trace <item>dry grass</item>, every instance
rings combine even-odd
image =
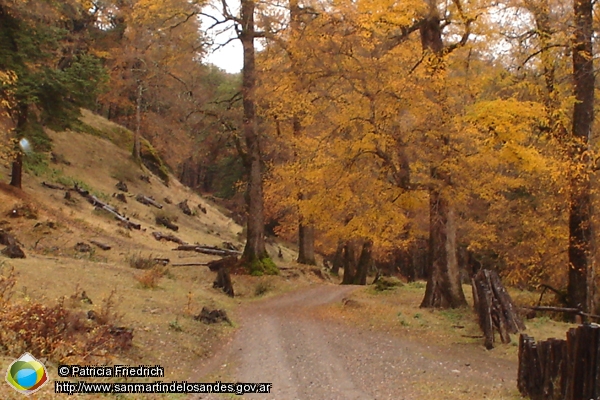
[[[9,261],[20,278],[14,281],[9,273],[0,278],[0,302],[5,302],[12,292],[11,303],[24,312],[29,304],[38,304],[36,309],[52,310],[52,314],[59,319],[71,314],[81,316],[92,310],[102,320],[120,316],[119,324],[134,329],[133,346],[125,352],[113,354],[109,362],[134,365],[147,364],[165,366],[166,380],[187,380],[201,361],[213,353],[235,329],[228,325],[205,325],[193,319],[204,306],[225,309],[235,322],[235,308],[241,299],[253,299],[255,281],[233,276],[233,283],[241,297],[232,299],[211,287],[215,274],[202,267],[179,267],[168,271],[138,270],[130,267],[127,254],[149,254],[179,262],[207,262],[215,257],[196,254],[172,252],[173,243],[155,241],[151,232],[164,229],[156,226],[152,208],[133,201],[119,205],[121,211],[144,227],[141,231],[129,230],[119,225],[116,221],[93,212],[93,207],[76,193],[72,193],[72,201],[65,201],[63,192],[42,187],[40,182],[52,178],[25,174],[21,191],[0,183],[0,212],[7,228],[23,243],[27,259]],[[105,135],[94,135],[72,132],[49,132],[56,151],[72,164],[53,165],[54,175],[67,177],[85,183],[97,193],[105,193],[109,203],[116,203],[108,196],[115,192],[113,175],[131,178],[139,173],[139,167],[130,161],[128,148],[120,148],[99,136],[105,136],[118,143],[127,141],[128,137],[123,129],[91,113],[84,112],[85,122],[99,130],[107,131]],[[139,193],[159,199],[169,196],[174,204],[165,206],[165,213],[179,216],[177,236],[189,243],[220,245],[224,241],[240,244],[237,235],[242,229],[211,205],[172,178],[168,189],[153,177],[150,184],[137,179],[127,183],[131,193]],[[204,203],[208,212],[199,219],[183,216],[175,205],[183,199],[189,199],[190,204]],[[104,251],[94,247],[94,256],[83,257],[72,250],[75,243],[95,240],[112,246],[112,250]],[[14,206],[29,205],[39,220],[6,217]],[[0,370],[4,370],[19,354],[20,348],[13,346],[12,350],[0,352]],[[138,278],[146,272],[157,275],[150,280],[159,281],[154,290],[145,290]],[[30,398],[39,399],[58,399],[65,395],[54,395],[50,384]],[[22,398],[6,385],[0,385],[0,399]],[[54,221],[55,228],[42,230],[33,228],[37,222]],[[48,360],[50,379],[56,379],[56,366]],[[93,303],[80,300],[83,290]],[[104,316],[106,308],[112,310],[112,317]],[[0,166],[0,172],[7,176],[9,170]],[[86,395],[90,399],[107,398],[103,396]],[[103,299],[110,299],[112,305],[107,308]],[[153,398],[179,398],[175,396],[153,396]],[[121,398],[133,399],[141,396],[129,395]],[[172,321],[177,321],[177,329],[173,329]]]
[[[137,269],[148,270],[152,269],[157,263],[152,254],[144,256],[140,252],[131,254],[128,258],[128,262],[130,267]]]
[[[141,273],[136,275],[135,278],[138,281],[142,288],[147,289],[155,289],[159,286],[159,281],[162,279],[166,272],[164,268],[157,266],[155,266]]]
[[[354,292],[349,298],[352,302],[334,304],[320,308],[319,313],[323,318],[330,318],[396,335],[407,336],[414,340],[451,347],[457,345],[479,348],[484,348],[482,334],[476,320],[476,316],[472,308],[472,294],[470,285],[464,285],[463,289],[470,307],[452,310],[442,310],[424,309],[419,307],[425,293],[425,282],[415,282],[390,290],[378,291],[371,287],[365,287]],[[544,340],[551,337],[564,338],[567,330],[574,325],[552,320],[544,316],[525,321],[527,328],[526,333],[538,340]],[[498,336],[495,348],[491,352],[494,356],[516,360],[518,355],[518,335],[512,335],[512,344],[501,344]],[[531,305],[532,298],[537,299],[536,294],[511,290],[511,294],[515,299],[517,306]]]

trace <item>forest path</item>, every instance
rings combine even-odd
[[[271,394],[245,394],[243,398],[276,399],[288,400],[297,399],[420,399],[425,398],[448,399],[506,399],[519,398],[516,394],[516,364],[506,360],[493,358],[479,349],[457,344],[450,348],[438,346],[345,324],[320,319],[313,313],[316,307],[341,300],[357,288],[350,286],[318,285],[246,305],[240,312],[240,328],[230,344],[205,367],[201,377],[212,377],[206,382],[268,382],[273,384]],[[241,398],[237,396],[213,395],[193,395],[191,399]]]

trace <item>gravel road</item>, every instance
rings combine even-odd
[[[270,382],[274,385],[270,394],[245,394],[243,398],[292,400],[297,399],[338,399],[342,400],[393,399],[508,399],[515,398],[516,364],[505,360],[492,358],[485,350],[459,345],[448,348],[372,331],[342,323],[320,320],[311,314],[311,308],[340,300],[357,288],[349,286],[319,285],[245,306],[239,322],[241,326],[231,343],[204,368],[202,376],[230,376],[229,381],[244,382]],[[194,395],[191,399],[223,399],[223,395]]]

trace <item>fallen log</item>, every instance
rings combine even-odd
[[[112,247],[109,245],[104,244],[100,242],[94,240],[90,240],[89,242],[95,245],[103,250],[110,250]]]
[[[574,314],[584,316],[589,318],[600,319],[600,315],[597,315],[584,312],[577,308],[562,307],[542,306],[536,306],[532,307],[523,307],[523,308],[536,311],[549,312],[558,312]]]
[[[51,189],[58,190],[64,190],[62,191],[68,190],[70,190],[66,188],[58,185],[57,185],[45,182],[44,180],[41,184],[46,187]]]
[[[174,263],[176,264],[172,264],[172,266],[176,267],[183,266],[208,266],[209,263]]]
[[[238,258],[235,256],[230,256],[218,260],[210,261],[210,262],[206,264],[208,266],[210,270],[214,272],[218,271],[222,268],[230,268],[235,266],[238,262]]]
[[[151,205],[157,208],[161,209],[163,208],[162,204],[159,203],[151,197],[146,196],[141,194],[136,195],[136,200],[141,203],[147,205]]]
[[[122,215],[113,207],[97,198],[96,196],[92,195],[87,191],[81,188],[77,185],[74,185],[74,189],[82,196],[86,198],[92,205],[98,208],[103,209],[108,212],[112,214],[115,218],[121,222],[128,228],[132,228],[137,230],[141,230],[141,225],[130,221],[128,218]]]
[[[177,237],[173,235],[166,235],[160,232],[152,232],[152,234],[157,241],[164,240],[174,242],[181,245],[185,245],[186,244],[184,241]]]
[[[179,227],[170,221],[167,217],[161,216],[157,216],[156,219],[155,218],[157,224],[165,226],[165,227],[174,231],[178,231]]]
[[[210,246],[196,245],[183,244],[172,250],[187,251],[194,251],[205,254],[213,255],[226,256],[237,255],[241,254],[240,252],[231,250],[227,250],[214,247]]]

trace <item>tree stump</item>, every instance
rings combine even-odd
[[[119,193],[114,196],[116,199],[124,203],[127,203],[127,201],[126,197],[124,193]]]
[[[74,247],[75,250],[79,252],[91,252],[92,250],[91,246],[83,242],[78,242]]]
[[[115,185],[117,189],[124,192],[128,192],[128,188],[125,182],[120,181]]]
[[[0,244],[7,246],[16,245],[17,241],[15,237],[9,233],[5,231],[0,231]]]
[[[203,322],[207,324],[212,324],[217,323],[223,321],[227,322],[231,325],[231,322],[227,315],[225,311],[221,309],[210,310],[206,307],[203,307],[199,315],[195,316],[194,319]]]
[[[192,212],[188,204],[187,199],[179,203],[178,202],[178,206],[182,211],[183,213],[189,216],[193,215],[192,214]]]
[[[212,261],[207,264],[207,265],[211,271],[216,272],[224,268],[230,269],[234,267],[238,264],[238,257],[234,256],[228,256],[230,257],[225,257],[221,259]]]
[[[10,258],[26,258],[25,254],[21,248],[15,243],[16,244],[9,245],[4,249],[0,252],[6,256]]]
[[[157,216],[156,219],[156,223],[160,225],[162,225],[169,229],[174,231],[178,231],[179,227],[170,221],[168,217],[162,216]]]
[[[222,268],[218,271],[216,279],[213,284],[213,288],[221,288],[225,293],[231,297],[234,297],[234,292],[229,272],[227,268]]]

